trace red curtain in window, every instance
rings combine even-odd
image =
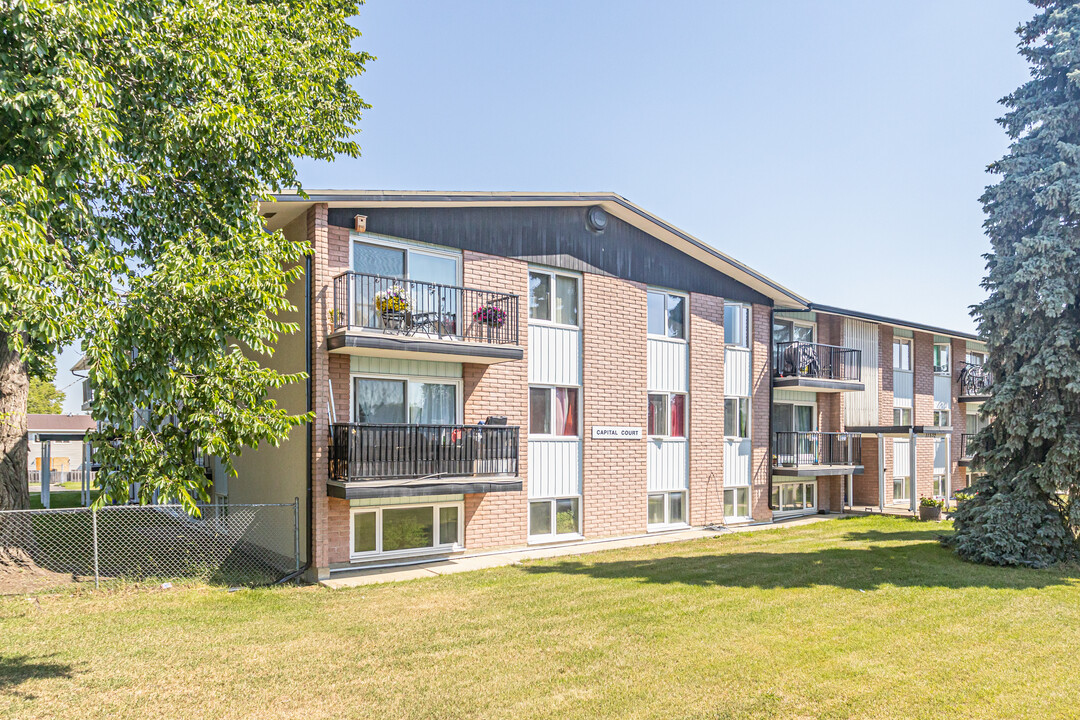
[[[670,399],[671,425],[670,423],[671,430],[670,435],[673,437],[685,437],[685,395],[672,395]]]
[[[577,389],[567,388],[557,388],[555,392],[556,398],[556,412],[554,434],[564,436],[578,436],[577,423]]]

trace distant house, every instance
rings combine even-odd
[[[88,490],[92,483],[92,471],[90,467],[89,446],[84,440],[86,434],[95,429],[95,423],[90,415],[69,415],[27,414],[28,455],[28,480],[31,492],[42,492],[42,503],[47,505],[50,489],[79,489]],[[78,483],[78,487],[63,487],[64,483]]]

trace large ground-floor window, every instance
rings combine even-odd
[[[463,503],[445,503],[353,508],[351,516],[350,533],[351,558],[356,559],[383,554],[405,554],[454,550],[463,548]]]
[[[800,513],[813,512],[817,510],[817,480],[779,481],[774,479],[772,490],[772,504],[776,513]]]
[[[750,508],[750,489],[747,485],[742,487],[728,487],[724,489],[724,515],[726,521],[742,521],[751,519]]]
[[[648,525],[650,529],[655,529],[663,526],[686,525],[686,491],[650,492],[647,499]]]
[[[549,540],[562,540],[580,536],[580,497],[566,497],[564,498],[536,499],[529,502],[529,540],[533,542]]]

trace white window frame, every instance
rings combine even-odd
[[[753,323],[752,308],[749,304],[737,302],[731,302],[724,300],[724,331],[725,335],[724,340],[726,347],[751,349],[753,340],[752,333]],[[738,308],[745,311],[744,317],[745,322],[743,342],[738,341],[730,343],[727,342],[727,309],[730,307]]]
[[[648,492],[646,509],[647,531],[653,531],[687,527],[689,523],[688,490],[668,490]],[[648,522],[648,503],[651,498],[663,495],[664,511],[664,522],[656,523]],[[682,495],[683,521],[671,522],[671,498],[675,495]]]
[[[816,401],[802,400],[784,400],[782,401],[774,401],[773,406],[773,412],[770,419],[775,418],[776,411],[776,407],[784,405],[810,407],[812,410],[812,429],[809,431],[796,431],[799,432],[818,432],[818,407]],[[781,431],[773,431],[776,432],[783,432]]]
[[[541,274],[550,276],[549,314],[550,320],[539,319],[531,317],[531,284],[528,284],[525,298],[528,321],[531,325],[578,329],[582,328],[584,306],[582,276],[578,273],[539,266],[529,265],[527,273],[530,277],[533,274]],[[562,277],[574,280],[577,286],[577,324],[560,323],[555,320],[555,298],[556,276]]]
[[[583,537],[581,526],[583,521],[583,497],[580,493],[576,495],[562,495],[550,497],[534,498],[529,498],[526,503],[525,518],[528,544],[538,544],[579,540]],[[560,534],[555,532],[557,525],[556,500],[577,500],[577,527],[574,533],[564,533]],[[540,502],[550,503],[551,509],[551,519],[550,532],[546,534],[532,534],[531,519],[531,505]]]
[[[747,500],[747,515],[726,515],[726,509],[724,518],[725,522],[743,522],[752,520],[753,507],[752,484],[743,485],[725,486],[723,490],[722,502],[725,509],[727,505],[726,500],[726,494],[732,491],[733,497],[737,499],[739,491],[745,491]],[[733,506],[737,508],[739,503],[733,502]]]
[[[906,427],[913,424],[913,408],[901,407],[893,407],[893,425],[896,426]],[[909,422],[903,422],[903,418],[901,417],[901,421],[897,423],[896,414],[899,410],[901,416],[906,413],[909,418]]]
[[[984,366],[988,360],[988,354],[984,351],[969,350],[965,351],[965,360],[966,364]]]
[[[655,391],[648,391],[646,399],[646,410],[648,415],[648,402],[649,396],[657,395],[664,397],[664,415],[667,428],[667,432],[663,434],[648,434],[648,419],[646,416],[646,433],[648,439],[662,440],[683,441],[687,440],[689,436],[689,420],[690,416],[689,399],[689,393],[685,392]],[[671,436],[671,400],[673,396],[682,396],[684,400],[683,408],[684,412],[683,422],[685,434],[681,436]]]
[[[893,341],[893,372],[912,372],[914,361],[914,343],[912,338],[894,336]],[[896,345],[907,345],[908,349],[907,357],[908,361],[908,367],[897,367],[896,362]]]
[[[690,298],[688,294],[672,290],[649,286],[646,293],[646,325],[648,338],[676,342],[687,343],[688,339],[690,315]],[[665,309],[664,318],[665,334],[654,334],[648,332],[648,294],[662,294],[665,298]],[[677,297],[683,299],[684,315],[682,337],[673,337],[666,334],[669,328],[667,311],[667,297]]]
[[[935,473],[932,474],[932,486],[933,496],[936,498],[944,498],[945,494],[944,490],[947,482],[947,477],[946,473]],[[939,482],[940,479],[940,486],[941,492],[937,493]]]
[[[456,421],[452,424],[463,424],[463,378],[427,376],[381,374],[366,372],[350,372],[349,383],[349,423],[355,423],[355,379],[402,381],[406,382],[405,396],[406,424],[413,424],[408,419],[408,401],[410,385],[414,382],[422,384],[456,384],[455,401]]]
[[[775,335],[775,325],[780,324],[790,324],[792,327],[792,337],[794,337],[794,327],[810,328],[811,332],[811,338],[810,343],[817,343],[817,323],[815,322],[796,320],[785,317],[774,318],[773,323],[774,327],[773,332]],[[797,341],[793,340],[789,342],[807,342],[805,341]]]
[[[819,488],[817,479],[781,479],[773,477],[773,494],[777,497],[772,503],[774,507],[773,513],[774,517],[785,517],[817,513],[819,505]],[[803,485],[804,507],[787,510],[782,510],[783,487],[791,485]],[[805,492],[806,486],[814,486],[814,505],[805,508]]]
[[[933,411],[934,423],[935,426],[950,427],[952,423],[951,410],[945,409],[936,409]],[[937,422],[938,416],[944,414],[946,422],[942,423]]]
[[[464,260],[462,251],[418,242],[414,242],[371,233],[351,231],[349,247],[349,270],[352,271],[354,266],[354,249],[357,242],[377,246],[405,250],[405,280],[411,280],[410,273],[409,253],[413,252],[452,259],[456,260],[456,283],[459,287],[463,285],[463,272]]]
[[[350,507],[349,520],[349,546],[350,560],[354,561],[372,558],[393,558],[419,555],[442,554],[464,550],[464,502],[459,500],[450,502],[397,504],[380,506],[372,506]],[[433,546],[429,548],[407,549],[386,552],[382,551],[383,537],[383,511],[387,509],[410,509],[419,507],[432,507],[434,527]],[[367,512],[376,512],[376,551],[355,552],[355,515]],[[456,507],[458,511],[458,524],[457,535],[460,542],[452,543],[440,543],[440,533],[439,510],[444,507]]]
[[[733,396],[724,396],[724,401],[725,405],[724,410],[725,418],[723,431],[726,440],[744,440],[751,439],[753,430],[753,423],[751,398],[744,396]],[[747,421],[746,436],[734,435],[729,435],[726,433],[727,427],[727,400],[737,400],[740,404],[745,401],[747,409],[746,417]]]
[[[527,435],[530,440],[579,441],[583,436],[582,422],[583,418],[583,391],[581,387],[576,385],[563,385],[529,384],[528,388],[527,427]],[[577,393],[576,424],[578,435],[561,435],[549,433],[532,433],[531,425],[532,390],[548,390],[548,406],[552,413],[550,417],[554,417],[553,413],[555,401],[555,389],[575,390]]]
[[[940,376],[947,377],[951,376],[952,354],[951,344],[942,342],[934,342],[934,355],[937,356],[937,348],[942,347],[946,348],[946,364],[943,370],[939,370],[937,365],[934,365],[934,374]]]

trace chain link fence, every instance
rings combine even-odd
[[[200,505],[200,516],[190,516],[178,505],[130,505],[66,509],[0,511],[0,594],[22,593],[70,583],[92,582],[197,579],[213,584],[254,586],[274,583],[299,570],[299,501],[292,504]]]

